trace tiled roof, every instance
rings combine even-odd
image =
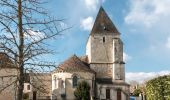
[[[87,55],[83,56],[79,57],[79,58],[85,65],[89,66],[88,56]]]
[[[0,52],[0,68],[14,68],[14,64],[13,63],[9,57],[6,53]]]
[[[103,8],[104,7],[101,7],[97,15],[94,25],[92,29],[91,34],[95,34],[108,33],[106,34],[110,33],[115,34],[115,35],[120,34],[115,26],[112,22],[111,20],[106,13]]]
[[[80,58],[79,58],[75,55],[72,56],[57,67],[55,71],[59,71],[74,72],[88,72],[95,73],[91,68],[90,70],[89,64],[88,66],[87,62],[80,60]]]

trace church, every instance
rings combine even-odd
[[[101,7],[97,15],[95,22],[91,31],[88,38],[86,46],[86,55],[79,57],[75,55],[72,56],[59,65],[51,74],[52,80],[51,87],[52,89],[51,96],[53,100],[73,100],[75,99],[74,92],[78,83],[84,80],[90,85],[90,95],[92,100],[129,100],[129,86],[130,85],[125,82],[125,64],[123,60],[123,43],[120,37],[120,33],[112,22],[103,8],[104,7]]]

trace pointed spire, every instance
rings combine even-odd
[[[111,33],[116,35],[120,34],[115,26],[112,22],[111,19],[110,19],[105,11],[102,6],[101,6],[96,18],[95,22],[92,29],[91,34],[95,34],[106,33]]]

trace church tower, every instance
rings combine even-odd
[[[103,100],[129,100],[129,86],[125,81],[125,73],[123,57],[123,43],[120,38],[120,34],[119,32],[106,13],[102,7],[101,7],[98,13],[93,27],[87,42],[86,49],[86,54],[88,57],[88,61],[90,65],[91,70],[92,69],[96,72],[95,81],[95,89],[94,94],[96,99]]]
[[[123,57],[123,44],[120,38],[120,34],[119,32],[108,16],[103,8],[101,7],[96,18],[95,22],[89,37],[88,40],[86,47],[86,55],[87,55],[89,59],[90,67],[92,69],[96,72],[96,78],[99,79],[109,79],[113,81],[125,81],[125,75]]]

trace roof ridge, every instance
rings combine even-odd
[[[109,16],[107,14],[102,6],[101,6],[96,17],[93,27],[90,34],[102,33],[105,32],[115,34],[115,35],[120,34],[116,27],[113,23]]]

